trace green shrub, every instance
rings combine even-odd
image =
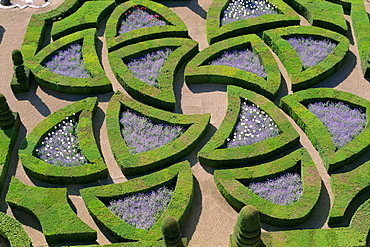
[[[32,247],[32,245],[31,241],[29,237],[23,228],[20,222],[8,215],[2,212],[0,212],[0,235],[6,238],[9,242],[11,247]]]

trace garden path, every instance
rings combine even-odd
[[[31,14],[46,12],[58,6],[64,0],[54,0],[51,5],[43,9],[22,9],[0,10],[0,24],[6,32],[0,33],[0,63],[3,67],[0,71],[0,93],[5,95],[12,110],[20,113],[23,125],[20,131],[7,180],[14,175],[24,183],[31,185],[44,186],[51,186],[31,179],[26,175],[18,159],[16,152],[22,140],[40,121],[51,113],[84,97],[59,94],[32,84],[30,92],[16,96],[11,92],[9,83],[13,72],[11,57],[12,49],[20,49]],[[183,235],[189,239],[189,246],[200,247],[206,247],[227,246],[228,237],[232,231],[238,214],[228,204],[216,188],[213,178],[213,169],[201,166],[196,158],[197,150],[187,157],[191,163],[193,173],[195,177],[195,190],[194,201],[188,217],[182,228]],[[186,114],[211,113],[211,126],[199,148],[207,141],[221,123],[225,114],[227,102],[226,86],[209,84],[187,86],[183,80],[183,69],[176,76],[176,94],[180,104],[176,111]],[[340,90],[351,92],[370,100],[370,83],[362,76],[358,57],[357,46],[353,40],[352,31],[348,34],[351,39],[350,53],[340,71],[317,86],[322,87],[330,86]],[[184,2],[166,2],[165,4],[178,14],[188,27],[190,37],[199,42],[199,46],[201,50],[207,47],[205,32],[205,17],[212,0],[192,0]],[[95,118],[96,135],[111,176],[99,184],[123,182],[125,178],[117,166],[110,149],[105,126],[104,113],[112,93],[99,95],[99,110]],[[300,227],[327,227],[324,219],[328,214],[330,198],[332,198],[329,182],[329,177],[323,169],[321,160],[317,153],[301,130],[293,122],[293,125],[301,135],[301,144],[308,149],[320,172],[325,186],[319,204],[310,220]],[[88,213],[78,193],[79,186],[68,186],[69,195],[80,217],[92,227],[98,231],[98,244],[106,244],[114,240],[108,234],[101,232]],[[20,212],[14,212],[22,222],[26,230],[32,239],[34,246],[47,246],[46,242],[36,221],[27,214]],[[102,62],[108,77],[112,81],[114,90],[124,90],[115,79],[109,67],[103,35],[102,31],[99,38],[102,46],[101,53]],[[0,196],[0,206],[1,210],[11,214],[4,201],[5,193]],[[281,64],[279,66],[283,72],[283,78],[288,86],[289,79]],[[287,86],[283,86],[281,97],[287,93]],[[265,229],[274,230],[272,226],[263,225]],[[104,30],[104,20],[100,26],[100,30]],[[365,156],[370,158],[370,151]],[[351,18],[346,16],[349,23]],[[302,24],[307,24],[303,19]]]

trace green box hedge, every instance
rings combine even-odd
[[[106,121],[109,140],[114,157],[120,167],[125,175],[130,176],[149,172],[169,165],[177,162],[192,152],[205,134],[210,120],[210,114],[192,115],[186,115],[168,112],[146,105],[132,99],[118,91],[113,96],[110,100],[106,114]],[[129,150],[121,134],[121,128],[119,120],[121,111],[129,109],[140,115],[147,117],[157,123],[162,123],[185,126],[187,129],[183,134],[173,141],[159,148],[145,152],[132,155]]]
[[[19,222],[10,216],[2,212],[0,212],[0,235],[7,239],[9,242],[11,247],[32,247],[32,243],[31,240],[23,228],[20,222]]]
[[[108,170],[102,158],[94,137],[92,119],[95,113],[97,106],[97,98],[88,98],[76,102],[66,107],[55,112],[38,124],[23,142],[19,154],[23,166],[28,175],[42,181],[57,184],[82,184],[96,181],[100,179],[106,178],[108,174]],[[62,167],[49,164],[40,159],[35,156],[35,149],[39,147],[44,138],[60,123],[67,117],[71,116],[76,113],[78,117],[78,141],[82,152],[88,161],[88,164],[72,167]]]

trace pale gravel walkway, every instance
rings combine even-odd
[[[0,63],[3,67],[0,71],[0,93],[5,95],[12,110],[20,113],[23,124],[17,144],[18,148],[23,138],[44,118],[53,112],[83,97],[59,94],[33,86],[31,92],[15,97],[11,92],[9,83],[12,75],[11,50],[20,48],[27,25],[31,14],[44,12],[56,7],[63,0],[56,0],[45,9],[26,9],[0,10],[0,25],[5,28],[5,33],[0,42]],[[183,233],[189,240],[189,246],[200,247],[206,247],[227,246],[228,237],[232,231],[236,220],[237,214],[228,204],[218,191],[213,179],[213,169],[201,166],[196,160],[196,150],[188,158],[192,165],[192,170],[195,177],[195,189],[194,202],[187,220],[182,228]],[[205,140],[199,145],[198,150],[212,134],[221,123],[226,111],[227,100],[226,86],[210,84],[186,86],[183,81],[183,69],[177,76],[176,94],[180,102],[177,111],[186,114],[211,113],[211,126]],[[347,59],[343,69],[319,85],[334,87],[340,90],[351,92],[370,100],[370,83],[362,77],[359,67],[359,62],[353,54],[357,54],[357,46],[352,43],[351,48],[352,53]],[[169,7],[181,17],[188,27],[190,37],[199,42],[200,51],[207,47],[205,32],[205,17],[211,2],[210,0],[199,0],[199,2],[193,0],[188,2],[168,2],[164,4]],[[111,94],[99,95],[99,107],[94,124],[97,130],[95,134],[100,140],[99,144],[104,158],[108,166],[110,178],[93,185],[126,181],[125,177],[118,168],[109,147],[105,125],[104,114]],[[300,227],[327,227],[326,222],[321,218],[326,217],[329,209],[328,204],[332,198],[328,175],[324,171],[321,175],[326,189],[320,199],[320,205],[310,220]],[[68,186],[70,198],[77,210],[77,214],[88,224],[99,232],[97,243],[105,244],[115,240],[108,235],[104,235],[98,228],[88,213],[78,192],[79,186]],[[30,235],[35,246],[46,246],[46,242],[40,230],[40,226],[22,212],[15,213],[23,219],[25,229]],[[13,155],[12,166],[9,173],[8,181],[13,174],[23,182],[30,185],[50,186],[30,179],[25,173],[16,155]],[[107,61],[107,56],[104,42],[102,41],[101,58],[108,77],[112,82],[114,90],[123,90],[114,77]],[[321,160],[303,132],[293,123],[301,135],[302,145],[308,149],[319,170],[323,170]],[[5,210],[4,205],[4,193],[1,194],[1,209]],[[289,79],[283,71],[283,76],[289,86]],[[274,230],[271,226],[263,225],[267,229]],[[104,22],[100,25],[104,29]],[[12,214],[8,208],[7,213]]]

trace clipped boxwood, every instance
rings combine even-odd
[[[124,47],[109,54],[109,61],[112,69],[117,79],[120,83],[130,95],[139,99],[145,103],[165,110],[174,110],[176,105],[176,100],[174,90],[174,78],[181,65],[197,52],[198,48],[198,42],[189,39],[179,38],[164,38],[162,39],[150,40],[127,46]],[[160,50],[167,48],[172,48],[174,50],[164,64],[158,79],[158,88],[150,85],[136,77],[130,72],[125,63],[130,61],[130,59],[136,58],[148,53]]]
[[[112,97],[107,109],[106,116],[107,129],[110,145],[115,159],[125,175],[131,176],[148,172],[167,166],[176,162],[183,158],[192,152],[205,134],[210,120],[210,114],[190,115],[186,115],[168,112],[143,104],[130,98],[119,91],[117,91]],[[132,155],[129,150],[122,136],[119,120],[120,111],[129,109],[158,123],[163,123],[177,125],[181,125],[188,128],[183,134],[173,141],[159,148],[145,152]]]
[[[95,113],[97,106],[97,98],[87,98],[77,102],[55,112],[38,124],[23,142],[19,154],[23,166],[28,175],[45,182],[57,184],[80,184],[92,182],[105,178],[108,174],[108,170],[102,158],[94,137],[92,119]],[[78,122],[78,134],[79,144],[83,154],[89,162],[87,164],[71,167],[62,167],[49,164],[34,156],[36,150],[40,145],[43,140],[49,133],[53,131],[55,126],[62,122],[66,118],[75,114],[79,115]]]
[[[278,66],[271,52],[264,42],[255,34],[251,34],[232,38],[219,42],[208,47],[195,56],[188,64],[185,69],[185,81],[190,84],[213,83],[235,85],[260,93],[270,99],[275,98],[280,88],[281,82],[281,77]],[[258,55],[261,62],[267,75],[266,79],[256,75],[256,74],[232,67],[221,65],[206,65],[226,52],[237,50],[247,48],[248,48]]]
[[[162,239],[161,226],[163,217],[170,216],[176,219],[180,225],[184,222],[186,215],[190,208],[193,196],[193,176],[191,171],[189,162],[183,160],[183,162],[175,164],[165,169],[121,183],[95,187],[91,187],[80,190],[83,199],[89,212],[96,221],[103,226],[112,234],[121,240],[132,241],[139,240],[154,241]],[[121,198],[135,194],[147,192],[163,186],[174,187],[174,193],[170,203],[167,209],[154,225],[148,230],[137,228],[123,221],[109,210],[106,205],[113,199]]]
[[[106,93],[112,91],[112,86],[103,69],[100,64],[99,59],[96,53],[95,46],[96,39],[95,34],[95,29],[87,29],[61,38],[45,47],[34,56],[28,59],[27,65],[33,73],[37,83],[50,89],[59,92],[73,94],[87,94]],[[85,66],[88,72],[93,78],[75,78],[56,74],[43,66],[43,64],[53,56],[61,49],[65,48],[74,43],[78,43],[82,44],[82,54]]]
[[[312,88],[286,96],[281,99],[280,106],[288,115],[290,115],[305,133],[313,145],[319,153],[326,169],[330,172],[340,168],[345,165],[363,155],[370,147],[370,101],[350,93],[336,90],[331,88]],[[325,103],[327,100],[336,102],[340,101],[352,107],[362,109],[366,114],[366,125],[362,132],[353,140],[344,146],[337,150],[335,147],[330,134],[321,121],[304,106],[312,102],[320,101]]]
[[[308,88],[322,81],[335,73],[342,65],[349,48],[349,40],[344,36],[335,32],[312,26],[293,26],[265,31],[263,34],[263,39],[278,56],[280,60],[283,64],[287,71],[292,85],[292,90],[296,91]],[[319,37],[324,39],[328,39],[337,44],[333,51],[325,59],[314,66],[304,70],[301,60],[296,52],[286,40],[287,38],[294,37],[311,37],[309,36]]]
[[[11,247],[32,247],[32,243],[31,240],[23,228],[20,222],[19,222],[12,217],[2,212],[0,212],[0,235],[7,239],[9,242]]]
[[[216,170],[214,174],[215,182],[221,193],[231,206],[238,211],[246,205],[251,205],[256,207],[260,213],[260,220],[272,225],[283,226],[293,226],[298,225],[306,221],[310,216],[319,198],[321,189],[321,180],[315,164],[306,150],[301,148],[279,159],[263,164],[257,166],[223,170]],[[301,198],[292,204],[285,206],[272,203],[260,197],[251,191],[246,185],[251,182],[257,182],[266,180],[268,178],[273,178],[285,172],[289,172],[298,168],[301,170],[300,174],[302,181],[303,192]]]
[[[228,108],[224,119],[221,125],[213,136],[199,152],[198,157],[201,164],[213,167],[225,167],[230,168],[254,163],[273,158],[285,151],[298,145],[299,141],[299,135],[295,130],[287,119],[273,102],[258,94],[235,86],[228,86]],[[244,99],[248,102],[256,105],[270,116],[278,127],[281,133],[277,136],[268,139],[254,144],[231,148],[223,148],[226,139],[230,137],[237,122],[240,110],[240,106]]]
[[[294,25],[299,25],[300,21],[299,17],[292,8],[287,5],[284,1],[280,0],[274,0],[270,1],[278,7],[279,14],[270,14],[252,18],[240,20],[221,26],[220,22],[222,13],[227,7],[229,3],[229,0],[214,0],[208,11],[207,15],[206,26],[207,40],[209,44],[212,44],[231,37],[253,33],[257,33],[265,30],[280,27]]]
[[[135,43],[149,40],[150,39],[156,39],[164,37],[181,37],[188,38],[188,31],[184,22],[172,11],[167,7],[161,4],[146,0],[132,0],[123,3],[116,7],[108,19],[106,26],[106,38],[108,51],[111,52],[125,46]],[[133,6],[141,6],[146,7],[146,11],[151,14],[155,14],[161,16],[160,18],[166,21],[168,25],[164,26],[157,26],[146,28],[141,28],[119,35],[118,32],[121,22],[125,15]]]
[[[39,222],[48,244],[75,242],[89,242],[97,240],[97,232],[91,228],[79,218],[73,211],[68,202],[68,194],[66,188],[47,188],[31,186],[24,184],[16,178],[12,177],[8,193],[6,197],[6,201],[12,209],[20,209],[35,216]]]
[[[340,223],[343,219],[346,212],[356,199],[362,195],[370,192],[370,160],[357,168],[348,172],[335,174],[331,174],[331,186],[334,196],[333,205],[330,212],[329,220],[329,224]]]

